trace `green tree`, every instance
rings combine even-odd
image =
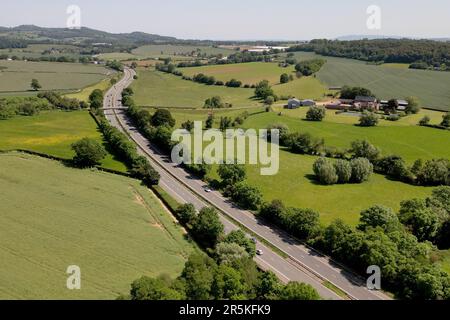
[[[151,118],[151,124],[156,127],[163,126],[167,126],[171,128],[175,126],[176,121],[175,120],[172,116],[169,110],[165,109],[158,109],[153,115]]]
[[[369,179],[373,172],[373,166],[368,159],[364,158],[356,158],[351,161],[352,171],[352,181],[356,183],[361,183],[366,181],[369,180]]]
[[[286,208],[281,200],[273,200],[272,202],[268,203],[264,203],[261,207],[259,213],[260,216],[266,219],[276,223],[279,222],[285,213],[287,209]]]
[[[236,262],[237,262],[243,259],[248,259],[249,255],[243,247],[236,243],[221,242],[217,245],[216,250],[217,259],[219,264],[225,264],[229,266],[234,266]]]
[[[31,88],[35,91],[40,91],[38,90],[42,88],[42,87],[38,80],[36,79],[32,79],[31,84]]]
[[[417,114],[420,112],[421,108],[420,102],[418,98],[416,97],[410,96],[405,98],[405,99],[408,103],[408,107],[407,105],[405,112],[408,114]]]
[[[315,236],[319,233],[320,229],[319,214],[315,211],[310,209],[288,208],[282,217],[282,221],[283,225],[287,227],[294,235],[301,239],[309,239]]]
[[[234,185],[245,180],[246,178],[246,172],[245,167],[244,165],[236,164],[221,164],[218,169],[218,174],[221,179],[224,186]]]
[[[358,228],[359,230],[364,231],[370,228],[375,228],[380,227],[387,232],[391,232],[399,229],[400,225],[398,218],[393,209],[378,205],[374,206],[361,212],[360,221]]]
[[[130,296],[132,300],[136,300],[140,301],[147,300],[155,301],[168,300],[180,300],[184,299],[184,295],[171,287],[167,282],[160,278],[156,279],[151,278],[147,277],[142,277],[132,283],[130,292]]]
[[[242,300],[246,299],[246,288],[242,280],[241,274],[233,268],[227,265],[220,265],[215,275],[214,280],[212,286],[212,293],[215,298],[221,300]]]
[[[214,121],[214,116],[213,114],[209,114],[207,119],[205,123],[206,130],[207,129],[211,129],[213,127]]]
[[[280,78],[280,83],[283,84],[288,83],[290,80],[289,75],[285,73],[281,75]]]
[[[191,300],[207,300],[211,299],[211,289],[214,279],[214,275],[216,271],[217,265],[214,260],[202,253],[195,253],[191,255],[186,263],[181,275],[181,278],[185,281],[186,293],[187,298]]]
[[[158,185],[160,178],[160,174],[154,169],[150,163],[146,158],[142,156],[138,156],[134,161],[131,168],[130,172],[132,176],[138,179],[142,180],[143,183],[148,186]]]
[[[352,168],[350,162],[346,160],[339,159],[333,164],[338,180],[337,182],[343,184],[350,182],[352,174]]]
[[[190,204],[185,204],[181,205],[176,209],[175,214],[180,223],[184,224],[188,224],[195,220],[197,214],[197,210],[195,209],[194,205],[189,203]]]
[[[251,186],[245,183],[241,182],[234,185],[231,192],[231,197],[238,205],[244,209],[253,210],[257,210],[262,201],[262,194],[257,187]]]
[[[264,103],[269,106],[272,106],[274,104],[275,100],[276,99],[272,96],[268,96],[265,100]]]
[[[450,128],[450,112],[447,113],[447,114],[443,116],[443,121],[441,122],[441,126],[443,126],[447,128]]]
[[[300,154],[316,154],[320,152],[324,145],[324,140],[312,137],[309,133],[300,133],[296,132],[291,134],[286,138],[287,142],[286,143],[292,152]]]
[[[325,118],[326,112],[325,108],[320,106],[311,106],[307,112],[306,115],[306,119],[309,121],[321,121]]]
[[[228,243],[234,243],[244,248],[250,257],[254,257],[256,253],[256,246],[254,242],[246,236],[246,234],[241,230],[237,230],[230,233],[224,238],[223,242]]]
[[[370,161],[374,161],[378,159],[381,153],[379,149],[366,140],[357,140],[353,142],[352,141],[350,151],[353,155],[354,158],[365,158],[369,160]]]
[[[399,216],[400,222],[410,229],[413,234],[417,237],[419,241],[433,240],[437,234],[439,226],[439,220],[437,215],[434,211],[427,207],[425,200],[414,199],[401,202],[401,208],[399,212]]]
[[[181,128],[186,130],[190,132],[194,129],[194,122],[190,120],[185,121],[187,122],[182,123]]]
[[[372,112],[364,111],[361,116],[360,115],[359,122],[360,126],[365,127],[372,127],[377,125],[379,121],[379,119],[378,115]]]
[[[103,146],[95,140],[87,138],[84,138],[72,144],[72,149],[75,153],[73,160],[76,165],[80,167],[92,167],[99,164],[101,160],[105,158],[107,154]]]
[[[220,130],[225,131],[227,129],[231,128],[233,124],[233,120],[229,117],[225,116],[220,118]]]
[[[224,227],[219,218],[217,211],[213,208],[203,208],[198,215],[196,219],[192,223],[192,232],[197,241],[203,245],[207,248],[213,248],[217,243],[222,236],[224,231]]]
[[[419,125],[421,126],[425,126],[429,124],[431,120],[431,118],[427,115],[426,115],[419,121]]]
[[[282,288],[282,285],[276,275],[273,272],[269,271],[267,272],[261,272],[258,278],[258,283],[256,289],[256,295],[258,299],[263,300],[275,300],[279,299],[279,295]]]
[[[321,298],[317,291],[311,286],[303,283],[291,282],[284,286],[281,290],[279,297],[282,300],[292,301],[297,300],[304,300],[308,301],[315,300],[320,300]]]
[[[316,176],[317,180],[326,185],[332,185],[337,183],[339,178],[337,174],[334,166],[328,159],[324,158],[320,158],[314,163],[313,168],[313,170]]]
[[[258,83],[255,89],[255,96],[263,100],[264,100],[269,96],[275,96],[274,92],[270,86],[269,81],[265,80],[262,80],[262,81]]]

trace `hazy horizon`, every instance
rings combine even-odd
[[[412,38],[449,38],[450,22],[448,17],[450,10],[450,2],[443,0],[432,0],[427,2],[416,0],[407,1],[403,0],[394,1],[382,0],[349,0],[338,2],[323,0],[312,3],[301,0],[287,0],[269,1],[263,4],[255,0],[240,1],[234,0],[214,3],[204,0],[192,0],[188,2],[179,0],[168,0],[163,3],[155,1],[131,0],[124,2],[100,0],[94,2],[85,0],[58,1],[46,0],[37,1],[24,0],[2,4],[3,9],[0,13],[0,26],[13,27],[20,25],[35,25],[43,27],[65,27],[68,16],[66,10],[69,5],[78,5],[81,10],[81,24],[85,27],[115,33],[127,33],[136,31],[175,37],[181,39],[236,40],[244,41],[261,40],[287,41],[308,40],[315,38],[335,38],[352,35],[405,37]],[[381,10],[381,29],[371,30],[366,25],[369,15],[366,11],[370,5],[377,5]]]

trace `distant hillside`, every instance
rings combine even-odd
[[[176,42],[176,38],[138,32],[118,34],[110,33],[84,27],[78,29],[56,28],[47,28],[30,25],[21,25],[21,26],[10,28],[0,27],[0,43],[4,41],[22,41],[28,43],[44,42],[57,43],[84,44],[88,45],[94,43],[105,43],[114,45],[118,44],[123,45],[137,45],[164,42]]]

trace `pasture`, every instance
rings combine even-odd
[[[30,58],[51,57],[58,57],[63,56],[71,58],[76,58],[80,57],[81,48],[72,45],[52,44],[31,44],[24,48],[0,49],[0,55],[6,54],[10,57],[16,56],[22,59]]]
[[[450,131],[436,129],[411,125],[382,125],[375,127],[361,127],[345,123],[338,123],[326,118],[324,122],[312,122],[284,115],[279,116],[275,113],[262,113],[251,117],[243,124],[247,128],[265,128],[269,125],[275,123],[283,123],[287,125],[291,132],[306,132],[311,133],[314,137],[324,138],[326,146],[331,146],[343,148],[349,148],[352,141],[359,139],[366,139],[376,146],[379,147],[384,155],[389,155],[394,154],[402,156],[405,160],[411,164],[416,160],[420,158],[424,160],[436,158],[450,158],[450,148],[448,148],[450,140]]]
[[[318,79],[330,87],[349,85],[350,86],[360,86],[368,88],[374,92],[379,99],[402,98],[409,96],[417,96],[425,107],[435,109],[448,111],[450,108],[450,73],[424,70],[415,70],[406,68],[401,64],[369,65],[362,61],[342,58],[318,56],[312,53],[298,52],[294,55],[298,60],[310,59],[315,57],[319,57],[327,60],[327,62],[317,74]]]
[[[154,277],[163,273],[175,278],[180,273],[189,254],[194,250],[194,246],[185,239],[183,231],[175,222],[171,215],[163,208],[157,197],[136,180],[92,170],[80,170],[65,167],[58,162],[16,153],[0,154],[0,168],[9,168],[0,172],[0,193],[2,197],[0,204],[0,299],[115,299],[118,295],[129,291],[130,283],[143,275]],[[76,265],[81,268],[81,290],[67,290],[67,266]]]
[[[28,117],[22,116],[18,116],[8,120],[4,120],[0,121],[0,150],[6,150],[21,149],[44,153],[59,157],[66,159],[71,159],[74,154],[71,148],[71,144],[85,137],[93,138],[102,143],[102,135],[98,130],[96,124],[87,111],[75,111],[71,112],[55,111],[46,111],[36,116]],[[112,155],[108,154],[106,158],[101,162],[104,167],[121,171],[127,171],[124,164],[114,159]]]
[[[294,74],[294,67],[282,68],[276,63],[252,62],[248,63],[230,64],[182,68],[178,69],[185,75],[192,77],[197,74],[203,73],[209,76],[213,76],[218,80],[226,82],[232,79],[240,80],[244,84],[254,85],[263,80],[268,80],[273,85],[280,83],[280,77],[283,73]]]
[[[105,67],[91,64],[87,65],[83,64],[73,63],[41,62],[13,61],[0,60],[0,95],[5,94],[33,94],[30,85],[32,79],[37,79],[42,86],[42,91],[49,90],[56,90],[67,91],[76,90],[98,83],[115,72]]]
[[[173,75],[160,72],[150,69],[146,70],[138,69],[138,80],[133,82],[132,87],[135,93],[134,98],[136,103],[141,106],[145,106],[175,108],[203,108],[205,100],[214,96],[221,96],[223,101],[231,104],[235,107],[243,108],[261,105],[259,101],[252,99],[254,93],[254,89],[236,88],[230,88],[222,86],[209,86],[192,82]]]

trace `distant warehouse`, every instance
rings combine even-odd
[[[294,98],[288,100],[288,104],[286,106],[287,109],[296,109],[303,106],[312,106],[316,105],[316,102],[313,100],[309,99],[301,100]]]

